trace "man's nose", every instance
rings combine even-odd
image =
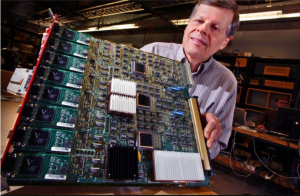
[[[202,34],[207,35],[209,32],[208,24],[207,23],[203,23],[201,24],[197,27],[197,30]]]

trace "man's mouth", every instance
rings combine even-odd
[[[205,45],[206,47],[207,44],[201,39],[193,37],[190,38],[194,41],[194,42],[198,44]]]

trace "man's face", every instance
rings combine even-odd
[[[201,4],[195,14],[191,19],[188,24],[184,32],[183,41],[183,47],[186,55],[189,60],[195,59],[202,60],[199,62],[204,62],[206,60],[220,49],[223,49],[232,38],[233,37],[226,38],[227,27],[231,22],[233,17],[233,13],[231,10],[223,8]]]
[[[280,99],[276,102],[275,103],[276,109],[278,109],[280,107],[288,107],[288,101],[284,99]]]

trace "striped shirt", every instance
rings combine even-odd
[[[192,74],[194,82],[194,86],[189,89],[190,96],[197,96],[201,114],[204,113],[207,107],[214,101],[214,105],[208,111],[214,114],[222,124],[223,133],[219,140],[214,143],[211,149],[209,149],[211,159],[215,158],[219,154],[220,150],[227,148],[228,142],[231,134],[232,128],[233,115],[236,101],[237,83],[233,73],[224,66],[211,57],[208,61],[200,64],[197,71]],[[187,60],[183,50],[182,44],[170,43],[155,42],[147,45],[141,48],[140,50],[158,55],[185,63]]]

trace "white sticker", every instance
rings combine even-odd
[[[71,67],[70,67],[70,70],[79,72],[83,73],[85,71],[77,68]]]
[[[57,126],[64,127],[75,128],[75,124],[72,124],[59,122],[58,121]]]
[[[74,53],[74,56],[83,57],[81,58],[86,58],[88,57],[78,53]]]
[[[69,83],[67,83],[66,86],[80,89],[82,88],[82,86]]]
[[[64,152],[71,152],[71,148],[59,147],[51,147],[51,151]]]
[[[46,174],[45,177],[45,179],[54,180],[66,180],[66,175],[51,174]]]
[[[63,100],[62,105],[64,105],[72,107],[78,107],[78,104],[68,102],[64,101]]]
[[[88,46],[91,44],[89,43],[87,43],[83,41],[79,40],[77,40],[77,42]]]

